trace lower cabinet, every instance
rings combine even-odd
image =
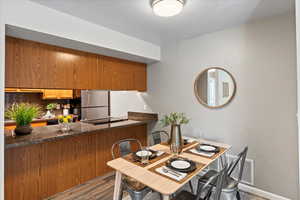
[[[40,200],[66,190],[72,187],[85,182],[98,176],[100,176],[112,171],[105,163],[112,159],[111,152],[111,147],[113,143],[121,139],[130,138],[135,138],[140,140],[144,146],[147,142],[147,124],[127,127],[123,127],[99,131],[93,133],[76,136],[72,136],[54,141],[31,145],[23,147],[12,148],[5,150],[5,200]]]

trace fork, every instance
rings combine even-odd
[[[172,170],[168,169],[164,167],[162,169],[164,173],[169,173],[177,177],[180,177],[182,175],[180,174],[179,173]]]

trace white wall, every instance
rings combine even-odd
[[[298,93],[297,91],[298,97],[298,134],[298,151],[299,159],[298,157],[299,163],[299,169],[298,173],[300,174],[300,115],[299,117],[300,113],[300,2],[296,0],[296,19],[297,37],[297,85]],[[299,187],[298,190],[300,194],[300,175],[299,177]]]
[[[203,137],[227,143],[233,145],[232,153],[238,153],[244,146],[249,145],[249,158],[255,160],[255,186],[263,190],[287,197],[291,199],[298,199],[298,163],[296,110],[297,112],[296,64],[295,25],[294,14],[262,20],[235,28],[209,34],[172,44],[162,46],[162,62],[151,65],[148,69],[148,95],[147,99],[153,111],[159,111],[163,113],[174,111],[185,112],[192,121],[184,128],[184,134],[196,137]],[[223,67],[231,72],[237,81],[237,94],[232,103],[222,109],[212,110],[206,108],[198,103],[193,92],[193,86],[195,78],[201,71],[210,66],[218,66]]]
[[[4,39],[5,33],[5,28],[3,18],[3,0],[0,0],[0,200],[4,200],[4,130],[3,132],[4,128],[3,122],[4,118],[4,76],[4,66],[5,60],[4,62],[5,56],[4,50],[5,48],[5,41],[4,43],[5,37]]]
[[[141,112],[146,112],[151,113],[152,111],[149,105],[146,101],[145,99],[147,98],[147,93],[143,93],[135,91],[111,91],[111,116],[115,117],[126,116],[127,116],[128,111]]]
[[[160,60],[160,47],[145,41],[132,37],[126,35],[101,26],[93,24],[84,20],[72,16],[27,0],[4,0],[5,23],[10,25],[19,27],[56,36],[97,46],[120,52],[122,52],[154,60]]]

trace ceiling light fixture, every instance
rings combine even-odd
[[[159,16],[164,17],[169,17],[174,16],[180,13],[183,9],[185,2],[185,0],[152,0],[151,3],[152,8],[154,13]]]

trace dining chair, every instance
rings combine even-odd
[[[121,184],[121,189],[119,199],[120,200],[123,198],[123,192],[126,191],[130,196],[132,200],[141,200],[150,192],[153,190],[132,178],[127,176],[123,176]],[[118,153],[120,157],[127,155],[133,152],[132,149],[135,144],[136,148],[141,149],[142,147],[141,143],[139,140],[135,139],[124,139],[118,141],[113,144],[111,149],[112,157],[114,160],[117,156],[117,152]]]
[[[159,144],[163,142],[164,141],[168,142],[169,140],[169,136],[168,132],[163,130],[158,130],[160,131],[155,131],[151,133],[152,138],[153,142],[153,145]]]
[[[248,150],[248,147],[245,147],[242,152],[240,152],[235,160],[231,162],[228,168],[224,183],[222,187],[222,198],[224,198],[224,200],[231,200],[235,198],[235,197],[239,200],[241,199],[239,190],[238,186],[242,178],[243,174],[244,166]],[[200,184],[205,184],[210,178],[211,177],[218,173],[218,172],[214,170],[210,170],[200,178],[199,181]],[[238,169],[239,169],[238,173],[238,177],[236,179],[232,177],[232,173],[237,170]],[[239,168],[237,167],[239,164]]]
[[[158,130],[160,131],[155,131],[151,133],[153,142],[153,145],[159,144],[163,142],[164,141],[168,142],[170,138],[168,132],[163,130]],[[193,189],[192,181],[189,181],[189,186],[192,193],[194,192]]]
[[[222,189],[222,186],[226,177],[228,167],[226,166],[219,172],[210,177],[204,184],[200,183],[200,179],[198,180],[198,184],[197,191],[196,195],[184,190],[178,193],[172,200],[210,200],[208,199],[216,200],[220,200],[221,193]],[[216,185],[216,189],[215,190],[213,194],[212,191],[214,187],[214,185]]]

